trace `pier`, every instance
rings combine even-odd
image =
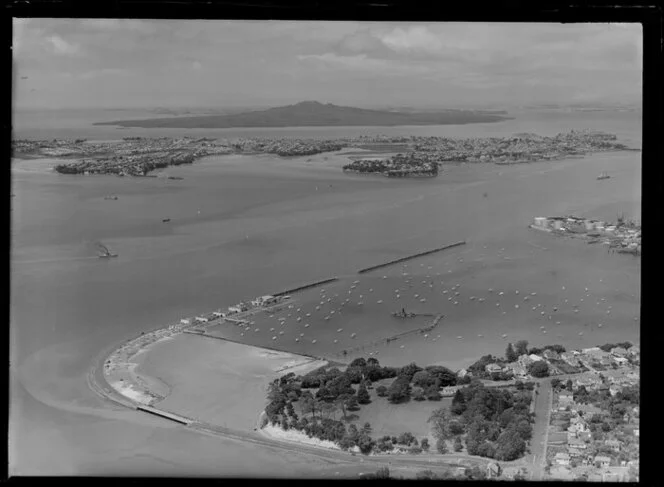
[[[380,264],[364,268],[357,271],[359,275],[360,274],[372,271],[378,269],[423,256],[463,245],[467,242],[461,241],[441,247],[421,252],[397,259]]]

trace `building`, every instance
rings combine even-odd
[[[628,350],[622,347],[616,347],[612,349],[611,348],[610,352],[612,355],[624,357],[628,355]]]
[[[543,353],[543,357],[550,360],[558,360],[561,358],[559,354],[553,350],[546,349]]]
[[[520,365],[526,369],[527,369],[528,366],[534,362],[529,356],[524,354],[520,356],[517,360],[518,364]]]
[[[528,356],[533,362],[542,361],[543,359],[543,358],[535,354],[531,354]]]
[[[564,391],[559,394],[558,399],[559,406],[563,407],[563,408],[567,406],[572,404],[574,402],[572,393],[568,391]]]
[[[568,447],[570,448],[574,448],[582,451],[587,449],[587,445],[584,441],[577,438],[571,438],[569,442],[568,443]]]
[[[501,366],[497,364],[493,363],[494,364],[487,364],[485,368],[488,373],[497,373],[502,371],[503,370]]]
[[[606,456],[601,455],[597,455],[594,459],[594,463],[604,468],[609,467],[611,463],[611,458]]]
[[[620,442],[615,439],[605,440],[605,445],[609,447],[615,452],[619,452],[620,450]]]
[[[580,362],[576,356],[576,355],[570,352],[565,352],[561,354],[560,353],[560,358],[567,363],[572,366],[577,367],[580,365]]]
[[[554,461],[557,465],[561,465],[566,466],[570,464],[570,455],[567,453],[562,452],[558,452],[554,457]]]

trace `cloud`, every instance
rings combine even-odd
[[[318,55],[301,55],[297,56],[298,60],[310,63],[317,68],[327,70],[343,70],[352,71],[358,73],[365,73],[399,75],[425,74],[430,72],[429,66],[417,65],[383,59],[372,58],[364,54],[351,55],[347,56],[329,52]]]
[[[81,50],[80,46],[70,43],[66,41],[61,37],[57,35],[52,35],[45,40],[50,43],[54,53],[58,55],[75,55],[80,54]]]
[[[407,29],[397,28],[383,36],[380,39],[385,46],[397,52],[415,52],[431,54],[436,54],[440,52],[443,47],[441,40],[435,35],[430,32],[426,27],[420,26],[415,26]]]
[[[198,61],[194,61],[192,64],[192,68],[195,70],[201,70],[202,68],[202,64]]]

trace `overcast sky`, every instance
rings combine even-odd
[[[641,97],[642,33],[640,24],[517,24],[237,21],[16,19],[14,23],[15,99],[17,107],[103,107],[206,106],[210,107],[278,105],[308,100],[359,106],[393,105],[420,106],[486,106],[548,103],[639,102]]]

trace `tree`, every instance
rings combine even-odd
[[[559,388],[561,386],[561,382],[560,379],[556,378],[552,378],[554,379],[551,379],[551,386],[555,389]]]
[[[370,435],[372,431],[372,428],[369,422],[365,422],[362,428],[362,432],[368,435]]]
[[[455,452],[459,452],[463,450],[463,445],[460,436],[456,436],[454,442],[453,448]]]
[[[518,355],[511,343],[508,343],[505,354],[506,360],[510,363],[514,362],[518,359]]]
[[[380,365],[378,359],[374,358],[375,357],[370,357],[366,362],[368,366],[372,366],[379,367]]]
[[[422,439],[420,443],[421,448],[425,451],[428,451],[430,447],[428,437],[427,439],[426,437]]]
[[[528,341],[526,340],[520,340],[515,343],[515,350],[519,357],[520,356],[528,353]]]
[[[565,386],[566,390],[572,392],[573,390],[573,381],[570,379],[568,379]]]
[[[528,372],[534,377],[540,378],[549,376],[549,367],[547,362],[542,360],[531,363],[528,367]]]
[[[388,390],[386,386],[382,385],[381,385],[376,388],[376,392],[379,397],[383,397],[387,396],[387,392]]]
[[[360,367],[362,368],[367,366],[367,363],[365,359],[363,358],[355,358],[349,365],[349,367]]]
[[[336,398],[335,403],[341,408],[344,420],[348,419],[347,418],[347,405],[349,400],[351,396],[350,394],[344,393],[346,394],[342,394]]]
[[[415,387],[412,391],[412,396],[414,400],[419,401],[424,401],[425,399],[424,391],[423,389],[419,387]]]
[[[392,403],[399,403],[407,401],[410,397],[410,377],[406,375],[399,376],[393,381],[388,390],[388,400]]]
[[[409,384],[415,374],[416,373],[422,370],[422,368],[416,365],[417,364],[413,362],[401,368],[398,372],[397,376],[404,376],[408,378]]]
[[[361,383],[358,389],[357,395],[357,399],[360,404],[369,404],[371,401],[370,395],[364,383]]]
[[[349,411],[356,411],[360,409],[360,407],[358,403],[357,396],[353,395],[351,395],[348,399],[346,403],[346,409]]]
[[[432,385],[427,388],[426,389],[424,393],[427,399],[433,401],[439,401],[442,397],[438,389],[439,388],[434,385]]]
[[[445,367],[441,366],[429,366],[425,368],[428,375],[434,379],[438,380],[438,385],[444,387],[456,385],[458,382],[458,378],[456,374],[451,370]]]
[[[467,407],[465,397],[461,390],[457,390],[453,398],[452,403],[450,410],[453,414],[460,415],[464,413]]]
[[[378,479],[388,479],[390,478],[390,474],[389,469],[388,467],[382,467],[376,471],[375,478]]]
[[[450,421],[448,409],[444,408],[439,408],[433,411],[427,422],[431,424],[432,434],[437,439],[446,439],[451,438],[452,435],[449,430],[449,425]]]
[[[448,448],[444,439],[440,438],[438,438],[436,442],[436,450],[441,454],[445,454],[449,452]]]
[[[413,376],[412,381],[413,385],[425,388],[433,383],[435,380],[427,371],[424,370],[416,372]]]

